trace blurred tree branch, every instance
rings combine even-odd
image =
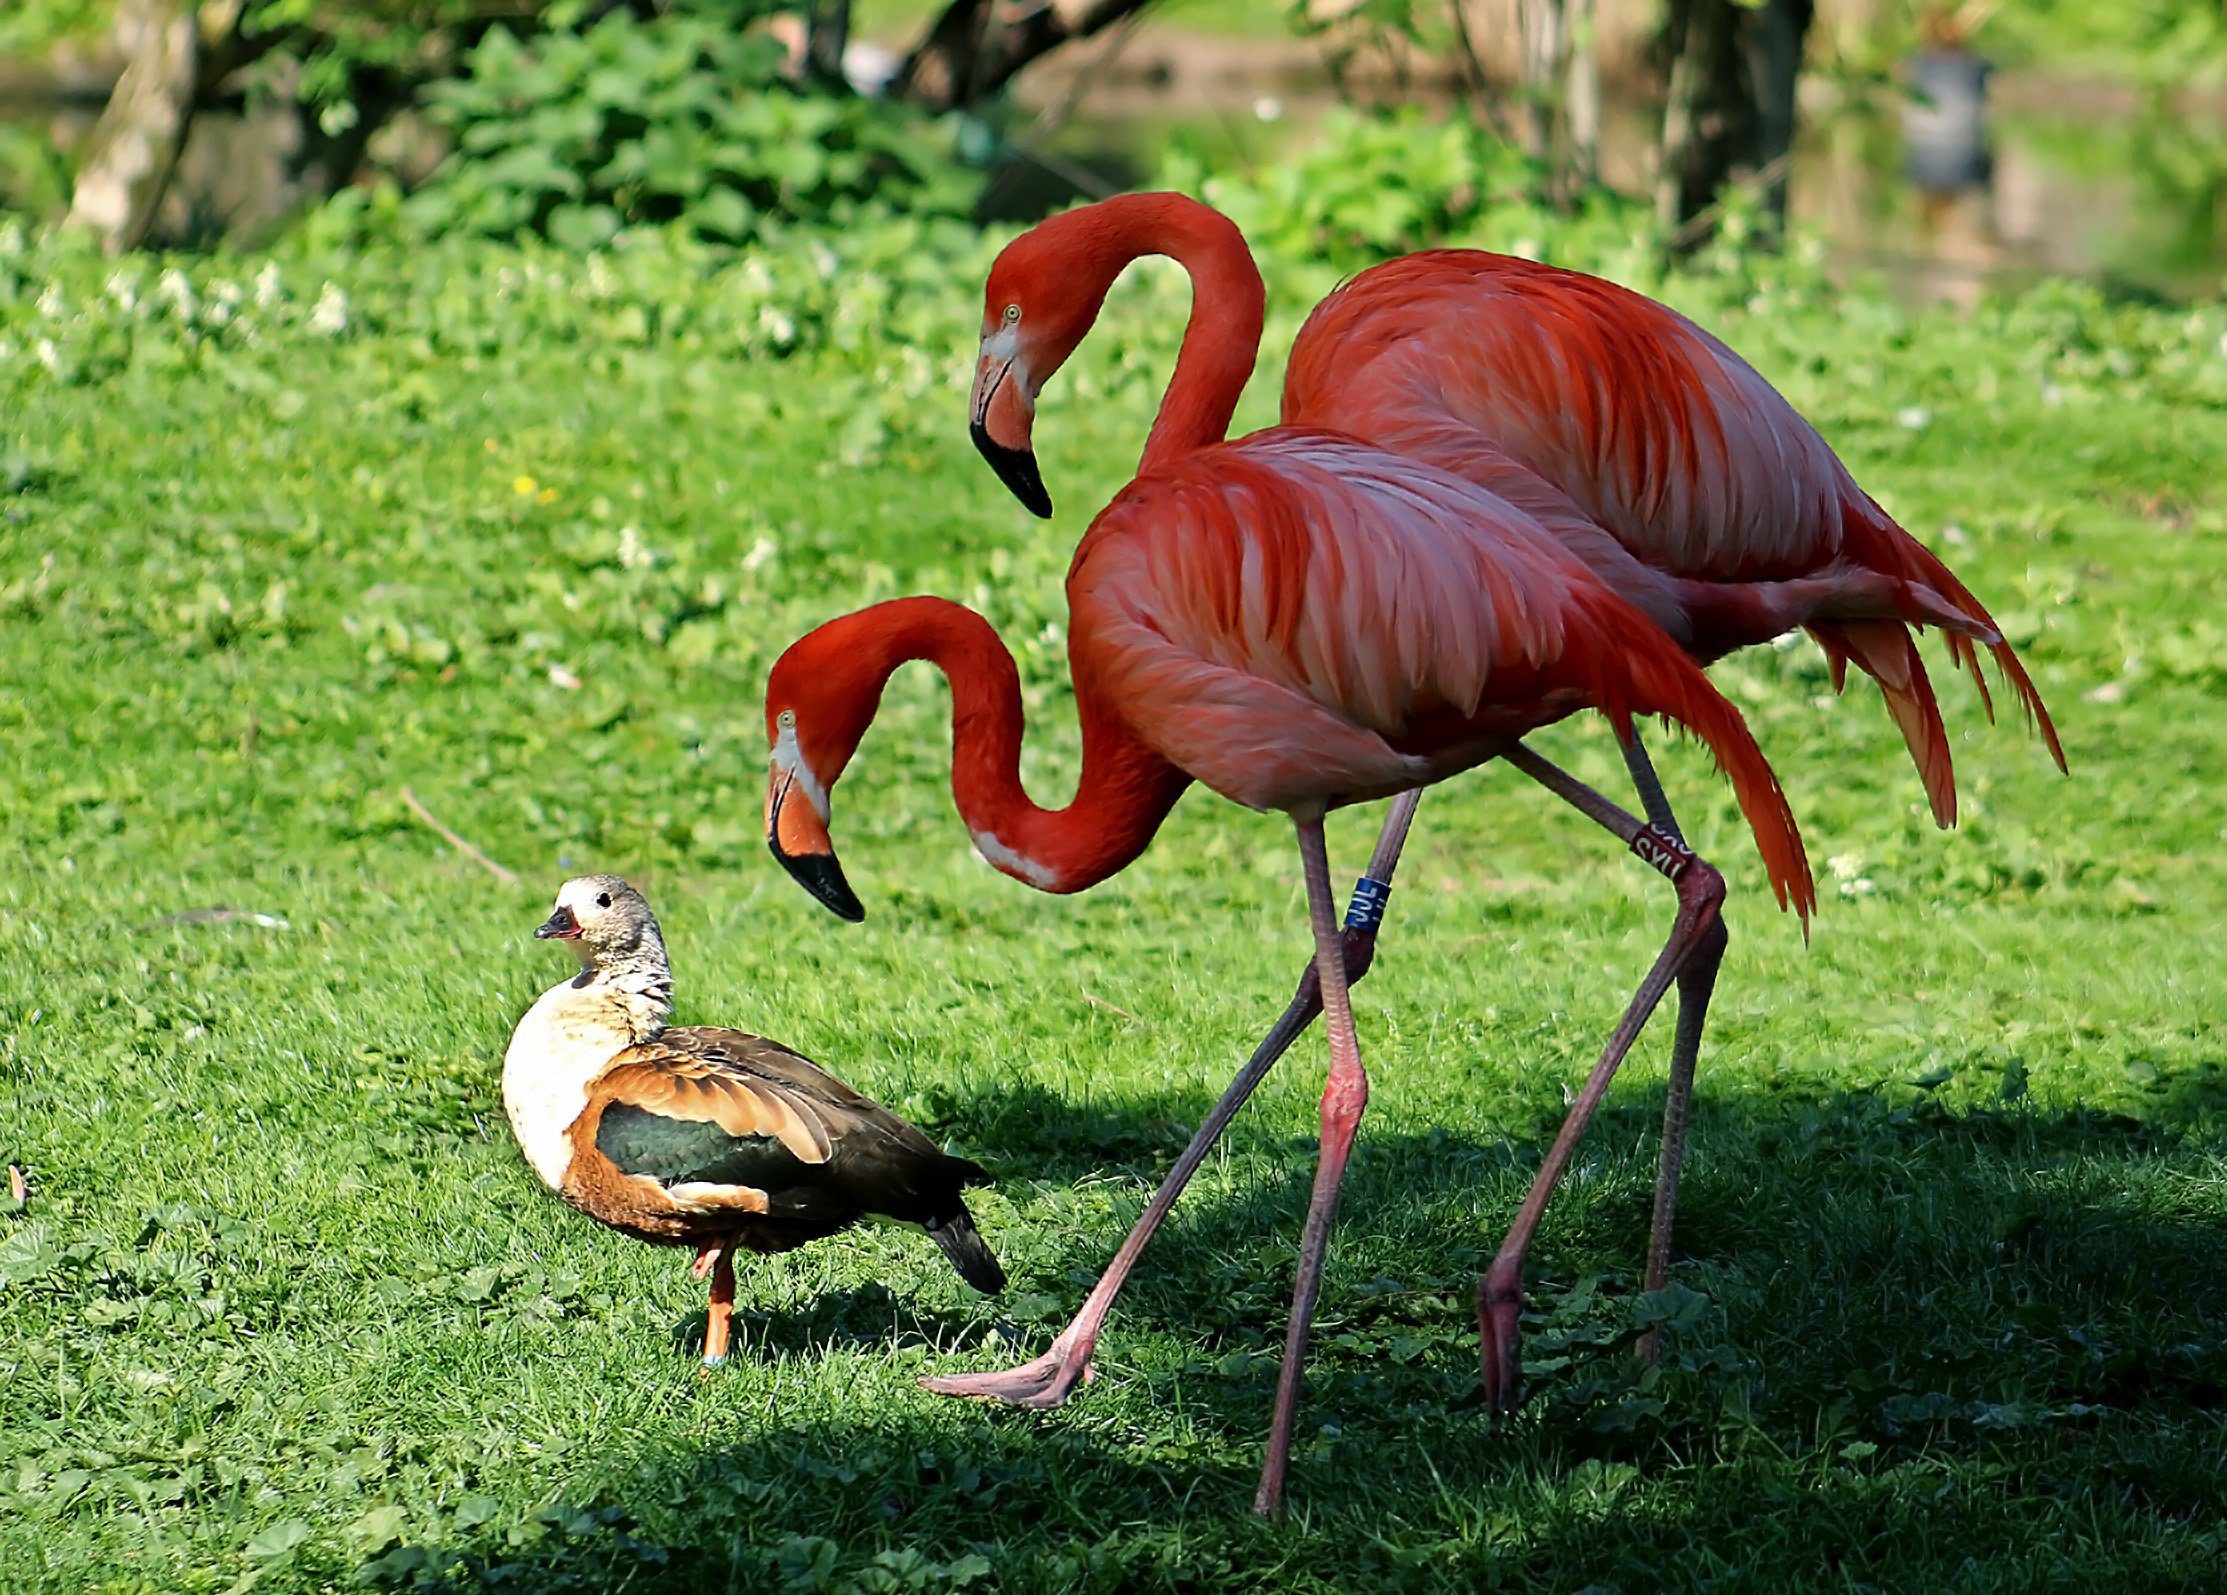
[[[950,0],[910,53],[892,86],[892,92],[930,110],[950,110],[972,104],[996,92],[1029,63],[1067,43],[1096,34],[1115,23],[1143,10],[1151,0]]]

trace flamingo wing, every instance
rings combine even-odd
[[[1076,664],[1120,701],[1153,704],[1136,722],[1149,738],[1183,743],[1172,760],[1234,799],[1261,808],[1288,808],[1337,768],[1371,797],[1427,779],[1427,760],[1398,746],[1421,715],[1446,708],[1467,719],[1486,709],[1487,686],[1555,659],[1571,592],[1588,574],[1514,509],[1439,472],[1324,436],[1266,434],[1200,453],[1136,481],[1094,525],[1078,551],[1068,587],[1079,630],[1099,640]],[[1473,517],[1480,524],[1468,535],[1439,535]]]
[[[1946,734],[1908,626],[1943,626],[1952,658],[1985,690],[1975,644],[1986,645],[2061,769],[2063,750],[2037,689],[1985,608],[1938,559],[1864,493],[1814,427],[1730,347],[1672,309],[1604,280],[1486,251],[1436,250],[1400,258],[1354,278],[1319,304],[1296,340],[1283,398],[1286,423],[1332,426],[1503,490],[1509,460],[1548,479],[1640,562],[1672,579],[1658,590],[1601,556],[1596,536],[1547,515],[1549,527],[1659,622],[1667,608],[1683,609],[1685,621],[1664,628],[1706,658],[1806,623],[1837,663],[1850,659],[1880,682],[1943,825],[1954,822],[1955,794]]]
[[[1729,347],[1676,311],[1602,279],[1480,251],[1440,249],[1403,257],[1358,276],[1319,304],[1296,340],[1283,402],[1285,423],[1336,426],[1393,449],[1401,427],[1432,415],[1458,417],[1565,491],[1642,559],[1679,575],[1752,580],[1805,573],[1837,553],[1840,503],[1861,493],[1830,448],[1779,393]]]
[[[1074,670],[1169,761],[1239,803],[1297,812],[1385,795],[1482,763],[1526,732],[1592,706],[1623,725],[1633,713],[1667,713],[1698,731],[1733,778],[1784,901],[1809,902],[1807,866],[1784,797],[1739,717],[1676,646],[1520,510],[1446,473],[1326,434],[1280,429],[1195,454],[1137,480],[1093,523],[1068,577]]]

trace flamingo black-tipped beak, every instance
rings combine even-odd
[[[981,455],[1022,505],[1039,518],[1051,518],[1053,508],[1030,443],[1034,404],[1023,383],[1014,373],[1012,359],[985,355],[980,363],[971,399],[971,438]]]
[[[854,923],[861,922],[866,912],[849,885],[838,862],[832,854],[793,856],[782,853],[778,843],[773,843],[773,852],[794,879],[825,907],[841,919]]]
[[[994,441],[985,425],[978,421],[971,427],[971,435],[979,452],[1020,503],[1038,518],[1050,519],[1053,512],[1052,502],[1042,480],[1036,458],[1031,450],[1008,448]]]
[[[570,907],[558,906],[547,921],[537,928],[534,934],[536,939],[577,939],[583,932]]]
[[[776,770],[767,804],[767,840],[771,853],[805,890],[836,916],[853,923],[862,921],[866,912],[845,877],[834,852],[831,839],[812,802],[798,792],[793,774]]]

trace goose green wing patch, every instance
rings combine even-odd
[[[625,1174],[653,1179],[664,1185],[699,1183],[745,1186],[761,1190],[792,1185],[812,1172],[772,1134],[735,1135],[716,1121],[677,1118],[629,1103],[612,1103],[604,1109],[596,1134],[596,1148]]]

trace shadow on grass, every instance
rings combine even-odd
[[[865,1349],[941,1352],[978,1332],[978,1314],[933,1310],[879,1282],[816,1295],[800,1311],[753,1310],[739,1301],[734,1316],[735,1356],[762,1359],[817,1357]],[[676,1323],[668,1334],[676,1353],[699,1358],[703,1348],[706,1313],[700,1309]]]
[[[1312,1149],[1239,1141],[1255,1175],[1192,1193],[1114,1317],[1094,1384],[1053,1415],[941,1401],[910,1388],[919,1354],[847,1409],[750,1414],[718,1442],[608,1459],[518,1542],[403,1547],[362,1570],[368,1582],[437,1589],[1060,1590],[1809,1587],[2217,1589],[2227,1491],[2227,1195],[2219,1185],[2214,1095],[2162,1090],[2151,1118],[2022,1106],[1955,1110],[1911,1094],[1729,1095],[1719,1085],[1698,1114],[1674,1288],[1650,1299],[1636,1290],[1660,1099],[1638,1091],[1606,1110],[1533,1258],[1530,1406],[1498,1431],[1478,1412],[1469,1286],[1529,1178],[1551,1123],[1517,1146],[1363,1132],[1312,1359],[1287,1525],[1260,1524],[1249,1513]],[[1065,1114],[1038,1093],[991,1091],[953,1105],[952,1122],[1003,1169],[1114,1166],[1156,1180],[1193,1103]],[[967,1327],[868,1286],[757,1322],[758,1345],[788,1355],[956,1344]],[[1111,1251],[1128,1212],[1057,1213],[1063,1257],[1093,1271]],[[1014,1286],[1050,1302],[1028,1348],[1039,1349],[1082,1288],[1038,1275]],[[1663,1365],[1641,1371],[1625,1353],[1640,1325],[1667,1323]]]

